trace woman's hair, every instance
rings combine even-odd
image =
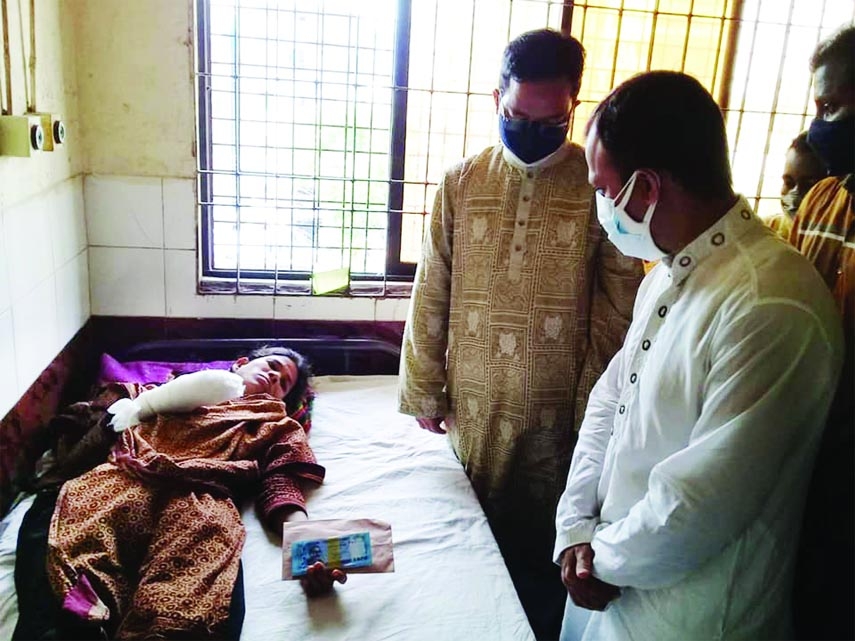
[[[311,366],[307,358],[301,354],[289,348],[273,346],[262,346],[250,352],[246,357],[252,360],[268,356],[277,356],[289,358],[296,365],[297,377],[292,388],[283,398],[289,413],[296,411],[302,404],[310,402],[313,395],[308,384],[312,375]]]
[[[799,153],[814,155],[816,154],[807,142],[808,132],[805,131],[800,133],[797,137],[792,140],[790,147],[792,149]]]

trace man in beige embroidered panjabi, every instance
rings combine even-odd
[[[557,639],[566,592],[550,560],[555,510],[569,467],[574,439],[591,387],[623,340],[642,273],[641,262],[623,257],[606,238],[594,214],[583,149],[567,140],[569,121],[577,101],[585,52],[577,40],[546,29],[525,33],[510,43],[504,53],[499,88],[494,91],[502,144],[487,149],[448,170],[440,184],[416,277],[403,344],[399,400],[401,412],[416,416],[421,427],[442,434],[443,424],[484,508],[537,637]]]

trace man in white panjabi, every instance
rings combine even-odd
[[[450,168],[440,184],[415,281],[401,359],[400,411],[417,417],[423,428],[447,433],[486,512],[536,635],[542,638],[557,637],[566,593],[551,559],[555,507],[566,478],[575,434],[590,388],[622,341],[642,271],[640,262],[622,257],[606,239],[592,210],[593,193],[586,181],[587,170],[582,149],[566,139],[580,84],[584,53],[578,41],[548,29],[526,33],[507,45],[499,87],[494,93],[502,142]]]
[[[636,76],[618,87],[597,107],[589,123],[586,151],[601,222],[616,246],[627,255],[660,262],[641,283],[626,341],[592,390],[557,515],[554,557],[569,593],[561,640],[783,639],[792,635],[790,609],[795,554],[806,489],[842,361],[842,333],[834,302],[816,271],[802,256],[776,238],[752,212],[746,200],[732,193],[724,121],[711,95],[692,77],[674,72],[653,72]]]

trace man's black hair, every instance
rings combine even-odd
[[[523,33],[508,44],[504,51],[499,83],[499,92],[504,94],[513,78],[519,82],[536,81],[567,80],[573,85],[573,96],[578,95],[584,63],[585,51],[581,44],[574,38],[550,29],[541,29]]]
[[[833,68],[838,82],[844,83],[841,89],[855,91],[855,25],[848,25],[840,29],[818,44],[810,59],[810,73],[815,73],[818,68],[827,65]]]
[[[674,180],[695,197],[726,198],[733,192],[724,119],[719,108],[710,94],[695,78],[679,72],[654,71],[636,75],[615,88],[596,108],[588,123],[587,130],[596,123],[597,135],[625,183],[636,169],[646,169],[667,172]]]
[[[312,375],[311,366],[307,358],[294,350],[285,347],[269,346],[263,346],[250,352],[247,356],[251,360],[268,356],[277,356],[289,358],[295,363],[297,371],[297,378],[292,388],[285,396],[283,400],[289,413],[295,411],[306,399],[309,386],[309,381]]]

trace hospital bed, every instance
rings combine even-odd
[[[308,600],[296,581],[281,581],[281,545],[263,527],[250,503],[242,511],[247,537],[242,556],[246,610],[241,640],[264,641],[269,639],[447,641],[461,640],[533,641],[533,636],[481,507],[446,438],[418,428],[414,419],[396,412],[397,376],[375,372],[390,371],[397,363],[398,347],[372,340],[251,339],[222,341],[200,340],[161,341],[137,346],[118,356],[121,360],[208,361],[231,358],[262,344],[283,344],[305,353],[316,366],[315,400],[309,441],[319,462],[327,468],[325,483],[307,494],[307,508],[311,519],[377,518],[392,524],[395,572],[379,574],[353,574],[329,596]],[[0,638],[11,638],[17,616],[13,574],[17,530],[30,501],[24,500],[5,516],[0,527]]]

